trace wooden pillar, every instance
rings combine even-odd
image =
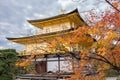
[[[58,72],[60,72],[60,56],[58,54]]]
[[[48,60],[46,55],[46,72],[48,72],[48,64],[47,66]]]
[[[72,56],[72,70],[74,73],[75,69],[74,60]]]

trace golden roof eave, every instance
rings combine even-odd
[[[56,32],[44,34],[35,35],[26,37],[14,38],[7,38],[7,40],[17,43],[22,44],[33,43],[37,42],[36,41],[40,43],[44,42],[44,40],[46,40],[50,38],[51,38],[62,35],[63,33],[64,35],[67,34],[72,33],[76,30],[69,29],[67,30]]]
[[[55,16],[47,18],[35,20],[27,20],[28,22],[35,26],[39,28],[43,28],[43,24],[51,21],[60,20],[64,20],[64,18],[69,19],[70,17],[74,15],[80,19],[78,20],[81,20],[86,26],[86,23],[82,18],[79,13],[78,9],[76,9],[68,13]],[[39,24],[39,25],[38,26],[38,24]]]

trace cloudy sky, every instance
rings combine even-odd
[[[27,22],[27,20],[36,19],[40,19],[48,17],[53,16],[60,14],[60,10],[63,9],[67,12],[71,11],[77,8],[79,9],[80,14],[81,14],[83,18],[85,13],[82,12],[87,11],[88,11],[92,9],[95,9],[98,13],[105,10],[105,9],[109,7],[107,3],[104,2],[104,0],[82,0],[78,2],[73,2],[76,0],[0,0],[0,49],[5,48],[14,48],[18,50],[20,50],[24,48],[23,46],[15,43],[10,42],[5,38],[8,37],[19,37],[33,35],[35,32],[37,28],[35,28]]]

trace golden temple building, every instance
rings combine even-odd
[[[20,44],[24,45],[26,47],[24,53],[21,54],[25,56],[30,55],[31,55],[31,52],[37,50],[39,52],[44,53],[46,54],[47,58],[46,57],[46,62],[44,59],[44,63],[42,60],[42,64],[40,60],[38,64],[36,64],[37,72],[40,73],[44,72],[48,72],[47,67],[46,69],[47,65],[47,62],[49,62],[49,59],[47,59],[51,57],[51,54],[47,53],[47,55],[46,53],[47,52],[42,50],[36,49],[40,47],[43,49],[50,50],[45,47],[47,46],[44,40],[46,40],[50,41],[54,40],[54,38],[62,35],[66,36],[72,33],[74,33],[74,30],[78,28],[79,27],[86,25],[87,25],[81,17],[77,9],[74,10],[68,13],[63,13],[59,15],[43,19],[33,20],[28,20],[28,22],[34,26],[39,28],[42,29],[42,34],[39,34],[31,36],[24,37],[14,38],[6,38],[10,41]],[[56,58],[57,56],[58,60],[57,58],[58,64],[57,62],[59,69],[58,67],[58,71],[60,71],[60,60],[63,60],[63,58],[60,59],[60,57],[61,57],[65,56],[63,55],[59,54],[61,55],[52,56],[52,59],[54,57]],[[42,80],[40,79],[35,79],[38,80]],[[50,61],[54,61],[56,60],[52,60]],[[46,80],[48,79],[43,79]],[[55,79],[50,79],[53,80]],[[40,69],[41,68],[43,69]]]

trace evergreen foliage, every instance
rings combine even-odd
[[[3,49],[5,50],[0,50],[0,80],[14,80],[15,75],[17,72],[18,71],[16,67],[15,68],[15,63],[17,59],[17,54],[18,54],[15,49]]]

